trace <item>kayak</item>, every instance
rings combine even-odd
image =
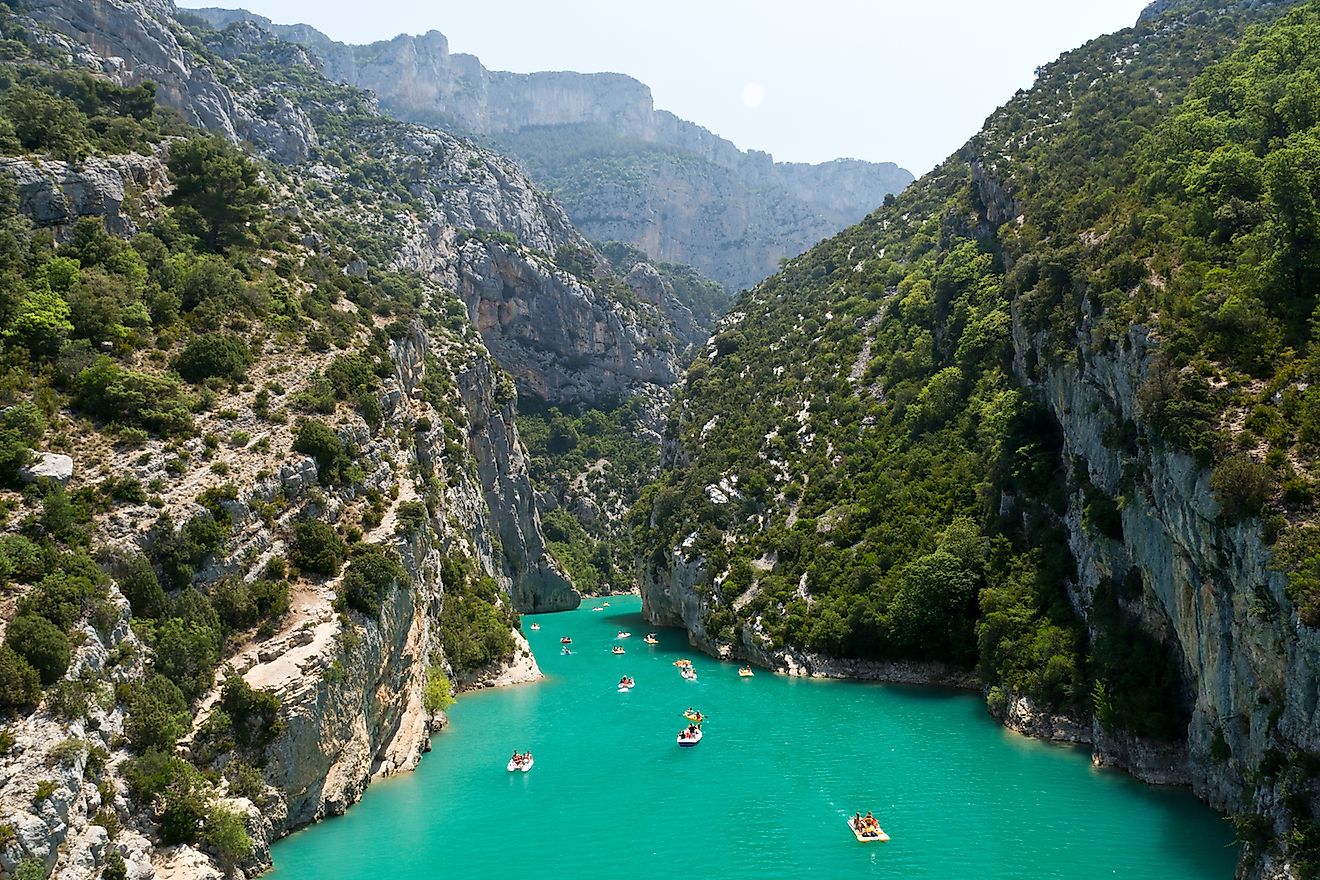
[[[506,766],[509,772],[513,772],[520,770],[525,773],[529,771],[534,764],[534,759],[529,757],[526,761],[517,762],[511,759]]]
[[[690,734],[686,728],[679,732],[677,738],[677,742],[680,747],[689,748],[693,747],[700,742],[703,736],[702,732],[699,728]]]
[[[855,826],[852,818],[848,818],[847,821],[849,827],[858,841],[863,843],[874,842],[885,842],[890,840],[889,835],[877,825],[870,831],[859,831]]]

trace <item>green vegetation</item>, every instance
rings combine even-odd
[[[407,585],[408,575],[394,552],[373,544],[358,544],[352,550],[351,558],[340,586],[340,600],[343,605],[373,618],[379,617],[384,600],[395,585]]]
[[[301,520],[294,525],[289,557],[292,564],[302,571],[328,576],[336,576],[349,550],[332,526],[318,520]]]
[[[629,571],[634,551],[630,534],[621,522],[623,511],[638,495],[643,485],[658,474],[659,453],[654,443],[643,436],[643,402],[635,397],[622,404],[604,403],[576,414],[527,400],[520,401],[519,431],[530,457],[530,471],[535,484],[563,502],[560,507],[544,515],[542,525],[551,554],[564,567],[578,589],[587,594],[630,585]]]
[[[704,560],[705,629],[717,640],[732,641],[749,625],[763,648],[797,647],[850,657],[936,659],[976,667],[1002,703],[1010,690],[1083,715],[1093,707],[1105,725],[1159,738],[1179,739],[1188,719],[1181,658],[1137,624],[1131,575],[1098,591],[1093,644],[1072,610],[1065,587],[1078,577],[1065,540],[1063,513],[1078,504],[1088,530],[1121,543],[1124,505],[1152,490],[1143,462],[1168,449],[1186,452],[1207,469],[1225,522],[1261,526],[1267,541],[1282,535],[1279,555],[1303,621],[1314,622],[1320,602],[1314,540],[1292,537],[1315,511],[1313,396],[1319,390],[1313,321],[1320,268],[1320,214],[1305,193],[1315,192],[1320,116],[1309,110],[1320,54],[1320,6],[1310,2],[1288,13],[1273,28],[1245,31],[1278,10],[1190,16],[1174,27],[1153,23],[1097,40],[1041,69],[1036,87],[1012,99],[961,152],[857,226],[816,247],[746,295],[689,372],[670,431],[688,457],[645,490],[631,517],[633,545],[653,550],[644,564],[663,577],[673,548]],[[1139,392],[1137,421],[1110,412],[1109,440],[1127,465],[1121,485],[1102,492],[1064,457],[1059,427],[1027,383],[1078,365],[1082,342],[1094,358],[1132,350],[1132,325],[1149,328],[1156,352]]]
[[[452,552],[442,559],[440,575],[444,591],[440,620],[441,643],[446,657],[458,673],[469,672],[513,655],[514,642],[509,629],[519,627],[518,615],[501,595],[498,585],[492,578],[478,574],[472,560]]]
[[[424,689],[424,707],[428,714],[433,715],[448,708],[454,703],[451,683],[440,666],[435,663],[428,665]]]

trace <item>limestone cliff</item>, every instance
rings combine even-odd
[[[795,255],[814,242],[857,220],[912,181],[912,174],[892,164],[839,160],[818,165],[775,162],[767,152],[741,151],[729,141],[654,106],[649,87],[623,74],[554,72],[519,74],[487,70],[475,56],[450,53],[447,39],[437,31],[361,46],[338,43],[305,24],[280,25],[242,10],[207,8],[187,11],[218,27],[249,21],[315,53],[327,77],[373,91],[387,110],[399,117],[489,139],[526,163],[533,176],[556,193],[577,225],[590,239],[630,241],[655,259],[691,264],[734,291],[773,272],[781,258]]]
[[[561,248],[589,251],[591,247],[554,200],[536,188],[514,162],[459,138],[420,125],[368,125],[357,144],[403,172],[411,203],[402,211],[379,205],[379,214],[337,205],[333,210],[394,246],[394,265],[427,274],[451,289],[464,289],[470,319],[480,326],[492,351],[517,377],[521,392],[557,403],[584,403],[602,396],[626,396],[645,386],[668,386],[676,379],[678,358],[690,342],[669,316],[679,305],[625,302],[607,292],[615,282],[607,276],[570,280],[553,262]],[[248,140],[303,179],[334,188],[346,185],[347,172],[326,161],[317,127],[348,111],[367,122],[376,115],[374,102],[351,88],[335,94],[270,70],[308,68],[313,61],[300,49],[250,25],[231,28],[204,43],[176,23],[169,3],[104,2],[90,5],[64,0],[45,0],[30,11],[79,62],[122,83],[158,82],[160,100],[227,138]],[[491,309],[546,318],[534,333],[517,333],[528,323],[490,320]],[[473,232],[491,242],[482,256],[461,246]],[[34,173],[25,170],[19,183],[37,199]],[[590,328],[577,327],[585,309],[595,317]],[[32,205],[53,217],[59,207]]]

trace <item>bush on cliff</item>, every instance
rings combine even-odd
[[[347,555],[347,547],[331,525],[317,520],[302,520],[294,525],[289,555],[290,560],[300,571],[329,576],[335,576]]]

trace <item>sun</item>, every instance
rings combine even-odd
[[[766,96],[766,90],[760,83],[752,81],[745,84],[742,90],[741,99],[743,104],[749,108],[754,109],[760,106],[763,102]]]

